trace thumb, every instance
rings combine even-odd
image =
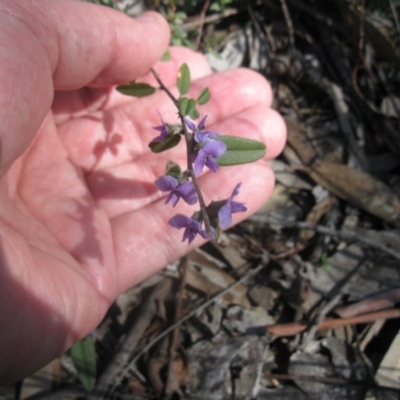
[[[22,0],[0,0],[0,24],[2,31],[0,38],[0,59],[2,66],[2,73],[0,77],[0,170],[3,174],[13,161],[26,150],[50,108],[55,90],[73,90],[84,86],[103,87],[132,80],[144,74],[161,56],[168,46],[169,38],[168,26],[162,17],[154,13],[147,13],[140,18],[132,19],[112,9],[74,0],[43,0],[39,2]]]

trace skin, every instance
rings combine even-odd
[[[32,373],[66,350],[75,342],[95,329],[115,297],[204,242],[198,238],[189,246],[181,242],[182,232],[168,226],[167,220],[177,212],[191,215],[193,208],[179,202],[175,209],[165,205],[165,195],[157,190],[153,181],[163,174],[166,161],[171,158],[184,166],[185,150],[183,145],[160,155],[151,154],[147,145],[158,133],[150,128],[159,124],[158,110],[167,122],[176,121],[176,110],[163,92],[139,100],[120,95],[113,89],[114,85],[137,79],[155,83],[148,70],[153,64],[163,80],[173,91],[178,68],[183,61],[189,64],[193,79],[190,95],[197,96],[206,85],[211,89],[212,100],[200,109],[202,115],[208,114],[207,128],[221,133],[259,139],[267,144],[267,159],[273,158],[282,150],[285,140],[285,128],[281,117],[270,108],[272,96],[270,86],[259,74],[243,69],[213,75],[203,56],[186,49],[171,49],[172,59],[169,63],[158,63],[169,42],[168,25],[159,15],[152,13],[134,20],[110,9],[71,0],[0,0],[0,56],[2,68],[0,79],[0,270],[0,384],[11,383]],[[206,201],[226,199],[237,183],[242,182],[240,194],[234,199],[246,203],[249,212],[234,214],[234,224],[254,213],[270,196],[274,183],[273,174],[264,159],[254,164],[221,169],[215,174],[206,171],[200,178]]]

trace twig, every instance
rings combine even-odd
[[[250,270],[243,276],[237,281],[209,299],[209,300],[205,302],[181,318],[176,322],[162,332],[149,343],[138,352],[122,372],[119,377],[117,377],[114,384],[113,389],[117,387],[128,371],[135,365],[138,360],[156,344],[178,326],[196,315],[212,304],[216,301],[251,277],[255,275],[261,271],[266,265],[266,261],[264,259],[254,270]]]
[[[205,18],[208,7],[209,8],[211,0],[206,0],[201,11],[199,19],[199,30],[195,45],[196,45],[196,49],[198,50],[200,45],[201,40],[204,26],[205,22]]]
[[[361,1],[360,9],[359,36],[358,47],[359,59],[352,71],[351,76],[353,87],[358,96],[375,112],[379,114],[380,110],[374,105],[372,101],[368,100],[363,93],[358,84],[358,80],[357,79],[359,70],[363,67],[373,81],[374,77],[370,66],[368,61],[364,55],[365,41],[365,0]]]
[[[291,227],[300,229],[304,229],[313,230],[319,233],[332,236],[336,236],[340,238],[349,242],[355,241],[364,245],[380,251],[400,261],[400,253],[399,253],[384,245],[376,242],[372,240],[366,238],[357,233],[351,231],[345,230],[338,230],[320,225],[316,225],[303,222],[295,221],[283,221],[285,220],[271,218],[267,216],[255,215],[249,218],[250,221],[260,222],[272,224],[276,224],[287,227]]]
[[[224,10],[220,13],[207,16],[201,22],[200,18],[195,19],[197,20],[186,22],[179,26],[180,28],[181,29],[186,31],[191,30],[196,28],[200,25],[203,24],[212,23],[216,23],[223,19],[224,18],[234,15],[238,14],[238,10],[233,8],[232,8]]]
[[[396,8],[393,2],[393,0],[389,0],[390,5],[393,16],[398,33],[400,34],[400,22],[398,17]]]
[[[372,322],[379,319],[392,319],[400,317],[400,309],[396,308],[397,309],[392,309],[369,313],[354,317],[339,319],[332,319],[328,318],[321,321],[318,325],[318,331],[337,328],[345,326]],[[276,337],[294,336],[307,330],[309,326],[305,324],[303,324],[296,322],[291,323],[277,324],[263,327],[252,327],[247,329],[246,333],[251,334],[262,332],[266,334],[270,334]]]
[[[177,108],[179,108],[179,103],[178,101],[169,89],[162,81],[159,75],[154,69],[155,68],[151,68],[151,71],[157,82],[160,86],[160,87],[168,96]]]
[[[350,317],[366,313],[372,311],[377,311],[393,307],[396,303],[400,302],[400,288],[396,288],[385,292],[376,294],[370,297],[349,305],[340,307],[334,310],[335,314],[339,315],[342,318]]]
[[[178,326],[176,326],[172,332],[169,351],[169,359],[167,376],[164,393],[167,398],[171,397],[176,389],[173,384],[174,378],[176,374],[174,370],[174,359],[178,342],[179,332]],[[178,321],[182,314],[182,307],[184,291],[186,284],[186,280],[188,265],[188,257],[184,256],[181,260],[180,264],[181,278],[176,303],[176,307],[174,319],[174,324]]]
[[[364,47],[365,41],[365,32],[364,28],[365,20],[365,0],[361,0],[361,4],[360,6],[361,10],[360,15],[359,37],[359,53],[361,58],[363,58],[362,55]]]
[[[282,9],[287,26],[288,29],[289,41],[292,48],[293,50],[295,46],[294,31],[293,24],[290,15],[286,0],[280,0]]]

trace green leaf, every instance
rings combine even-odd
[[[179,143],[181,139],[181,135],[177,134],[173,134],[175,135],[169,135],[161,142],[150,142],[149,145],[150,149],[155,153],[159,153],[165,151],[174,147]]]
[[[166,170],[165,174],[168,175],[178,178],[181,174],[182,171],[181,170],[180,166],[174,162],[170,160],[169,159],[166,166]]]
[[[207,103],[211,97],[210,92],[208,88],[205,88],[200,94],[198,98],[197,97],[197,102],[199,105],[203,105]]]
[[[136,97],[143,97],[148,96],[154,93],[157,89],[150,85],[146,83],[140,83],[132,82],[130,83],[118,86],[116,89],[122,94]]]
[[[167,62],[171,60],[171,55],[169,49],[167,49],[163,55],[160,60],[162,62]]]
[[[184,97],[179,100],[179,110],[180,114],[185,115],[190,115],[193,111],[195,109],[196,103],[194,99],[190,99],[186,97]]]
[[[189,114],[190,118],[194,120],[197,120],[195,119],[199,118],[200,114],[198,110],[195,107]]]
[[[90,391],[94,388],[96,380],[96,352],[93,337],[89,336],[76,343],[71,347],[70,352],[71,356],[79,377],[82,383],[87,390]]]
[[[321,257],[321,261],[322,265],[325,269],[328,272],[332,271],[332,266],[329,261],[328,256],[326,254],[322,254]]]
[[[189,90],[190,86],[190,71],[188,65],[185,63],[180,67],[177,80],[177,86],[180,94],[183,95],[187,94]]]
[[[186,97],[182,97],[179,101],[179,112],[183,115],[187,115],[186,112],[186,111],[188,107],[189,99]]]
[[[243,164],[253,162],[265,156],[266,147],[264,143],[258,141],[231,136],[219,136],[218,139],[224,142],[227,146],[227,151],[220,157],[215,161],[221,166],[225,166]]]

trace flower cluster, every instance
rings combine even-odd
[[[266,147],[264,143],[250,139],[226,135],[222,136],[217,132],[206,130],[205,123],[207,116],[203,117],[197,125],[193,121],[201,117],[197,107],[206,104],[211,98],[210,90],[206,87],[194,98],[189,97],[191,82],[191,72],[186,62],[180,66],[175,84],[179,94],[177,98],[163,82],[156,70],[150,69],[159,87],[155,87],[145,82],[131,82],[118,86],[117,90],[123,94],[136,97],[140,97],[152,95],[160,88],[170,99],[177,109],[180,124],[169,124],[164,121],[160,113],[161,124],[153,128],[160,133],[148,144],[153,153],[159,153],[170,149],[178,145],[183,137],[186,144],[187,163],[186,168],[183,172],[180,166],[172,161],[168,161],[165,175],[154,181],[159,190],[167,193],[166,204],[171,203],[174,208],[181,199],[191,206],[199,202],[200,210],[193,213],[191,217],[181,214],[177,214],[169,220],[169,224],[178,229],[184,228],[183,241],[188,240],[189,244],[199,235],[206,239],[219,239],[220,230],[228,227],[232,221],[232,214],[246,211],[244,204],[233,200],[239,193],[241,183],[237,184],[228,199],[205,204],[198,180],[199,175],[207,168],[215,173],[220,166],[228,166],[248,163],[256,161],[264,157],[266,152]]]
[[[181,183],[178,179],[173,177],[174,176],[166,175],[156,179],[155,183],[159,190],[165,192],[170,192],[166,200],[165,204],[171,202],[173,207],[175,207],[179,200],[181,198],[190,205],[197,203],[197,197],[195,189],[192,183],[187,181]]]
[[[205,121],[208,115],[206,115],[197,126],[188,118],[186,116],[184,119],[186,126],[192,131],[195,143],[194,150],[192,154],[193,170],[196,175],[199,175],[203,171],[205,165],[214,172],[219,168],[218,164],[216,160],[224,154],[227,148],[226,144],[218,139],[219,133],[205,130]]]
[[[206,87],[194,98],[190,97],[191,75],[188,64],[184,63],[180,66],[176,80],[177,96],[165,85],[157,72],[153,68],[151,71],[158,85],[158,88],[144,82],[131,82],[118,86],[117,90],[122,94],[136,97],[150,96],[158,90],[162,90],[176,107],[179,120],[178,124],[167,124],[158,112],[162,124],[152,127],[159,133],[149,144],[150,150],[155,153],[164,152],[178,145],[182,138],[186,145],[186,167],[182,170],[180,166],[172,161],[168,161],[165,175],[156,179],[155,184],[160,191],[167,193],[165,204],[169,203],[175,208],[180,199],[190,205],[198,203],[200,209],[193,213],[191,217],[181,214],[174,215],[169,221],[170,225],[178,229],[184,229],[183,241],[188,240],[189,244],[199,235],[205,239],[218,239],[221,230],[229,227],[232,222],[232,214],[246,211],[244,204],[233,200],[239,193],[241,183],[236,185],[229,198],[218,201],[214,201],[206,205],[199,183],[199,176],[207,169],[214,173],[222,166],[238,165],[256,161],[264,157],[266,150],[265,144],[254,140],[240,137],[224,135],[206,129],[206,123],[207,115],[203,117],[197,125],[194,121],[199,120],[200,114],[197,108],[207,103],[211,97],[210,89]]]
[[[171,125],[165,123],[160,114],[161,125],[152,128],[160,132],[159,136],[153,139],[152,143],[160,143],[167,142],[172,135],[185,135],[189,146],[190,152],[187,169],[183,172],[175,163],[171,163],[164,176],[158,178],[155,183],[160,191],[169,193],[165,203],[171,203],[174,208],[180,199],[191,205],[197,204],[201,195],[196,178],[203,172],[205,166],[215,173],[219,167],[218,160],[227,150],[227,145],[221,140],[219,132],[208,131],[205,127],[206,115],[197,125],[187,117],[182,118],[182,126],[178,129],[171,129]],[[243,212],[247,210],[244,204],[234,201],[233,198],[238,195],[241,185],[239,182],[228,199],[216,202],[212,202],[207,206],[200,201],[200,211],[195,212],[191,217],[181,214],[174,215],[169,221],[170,225],[178,229],[184,228],[183,241],[188,240],[189,245],[198,234],[205,239],[213,239],[218,237],[221,228],[225,229],[232,223],[232,213]]]

